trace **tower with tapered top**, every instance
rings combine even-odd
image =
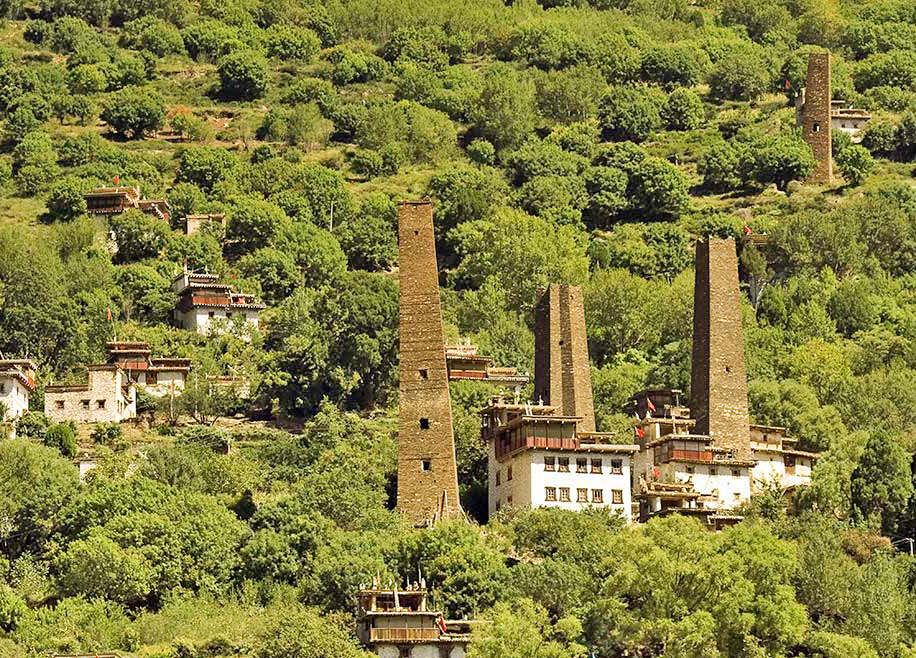
[[[558,413],[563,416],[582,417],[578,428],[585,432],[594,432],[596,428],[582,289],[568,284],[551,284],[542,293],[536,308],[535,339],[535,399],[558,408]]]
[[[400,202],[398,207],[400,304],[400,393],[399,406],[397,507],[412,521],[418,524],[431,523],[441,518],[460,514],[456,462],[440,301],[432,210],[429,201]]]
[[[716,447],[728,450],[734,459],[751,459],[748,399],[736,248],[734,239],[710,239],[697,242],[694,301],[694,326],[691,387],[691,410],[696,422],[693,433],[710,436]]]

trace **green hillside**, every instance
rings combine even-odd
[[[898,548],[916,534],[913,470],[916,434],[916,5],[910,0],[472,0],[145,0],[121,4],[105,0],[9,1],[0,31],[0,353],[38,363],[38,386],[16,440],[0,442],[0,658],[109,651],[151,658],[318,658],[363,655],[354,632],[355,593],[377,573],[401,582],[421,568],[446,615],[492,619],[477,635],[468,658],[732,658],[916,656],[916,561]],[[469,339],[500,365],[533,371],[533,309],[538,289],[555,280],[583,285],[599,429],[631,441],[632,419],[621,412],[630,395],[649,386],[689,390],[694,241],[703,236],[735,237],[739,245],[750,408],[755,423],[787,427],[802,449],[822,452],[811,485],[786,503],[777,489],[753,501],[742,524],[713,535],[691,519],[668,518],[629,528],[607,513],[514,510],[486,519],[486,458],[477,413],[492,391],[466,382],[451,385],[462,501],[471,521],[409,529],[395,510],[398,309],[396,202],[426,197],[433,201],[446,336]],[[148,341],[155,356],[193,359],[187,391],[171,402],[140,396],[146,423],[125,427],[52,425],[42,415],[44,386],[81,381],[113,338]],[[834,98],[872,113],[859,145],[834,133],[835,181],[828,185],[804,184],[816,164],[796,125],[795,97],[804,85],[808,53],[832,51]],[[246,340],[243,326],[210,338],[171,327],[172,279],[186,265],[263,299],[262,330]],[[116,183],[171,204],[169,223],[133,210],[107,218],[88,213],[84,193]],[[185,236],[185,217],[225,213],[227,224]],[[98,456],[100,467],[81,485],[71,459],[82,452]],[[250,396],[207,384],[226,375],[248,381]],[[744,246],[745,230],[767,238]]]

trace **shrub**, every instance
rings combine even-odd
[[[71,423],[57,423],[49,426],[43,438],[43,442],[46,446],[58,449],[64,457],[75,457],[77,445],[75,426]]]
[[[380,175],[382,171],[383,164],[381,156],[378,152],[370,150],[362,150],[354,152],[351,158],[351,165],[354,171],[365,176],[370,179]]]
[[[268,64],[262,55],[255,51],[249,50],[241,50],[230,53],[221,59],[218,68],[218,72],[220,79],[220,91],[223,97],[229,100],[252,100],[262,97],[266,92],[268,84]]]
[[[868,150],[862,146],[853,144],[845,147],[841,152],[836,154],[835,159],[837,167],[847,182],[852,185],[860,185],[871,172],[874,168],[874,160]]]
[[[94,444],[100,445],[111,446],[122,437],[123,431],[119,423],[109,422],[111,423],[98,423],[90,433],[90,437]]]
[[[495,163],[495,148],[492,143],[484,139],[475,139],[467,148],[467,153],[470,159],[478,164],[491,165]]]
[[[770,80],[765,63],[758,58],[745,53],[733,53],[720,60],[715,66],[710,76],[709,83],[711,97],[718,100],[751,101],[758,99],[768,88]]]
[[[284,61],[296,61],[307,63],[316,55],[321,46],[320,38],[311,30],[287,25],[272,25],[265,32],[265,48],[268,56]]]
[[[16,428],[17,437],[28,438],[43,440],[50,423],[47,417],[42,412],[32,411],[28,411],[17,421]]]

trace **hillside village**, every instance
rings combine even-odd
[[[916,653],[916,455],[914,246],[916,242],[916,8],[907,0],[698,0],[475,0],[468,3],[359,0],[148,0],[132,3],[42,1],[3,5],[0,27],[0,657],[109,658],[624,658],[905,658]]]

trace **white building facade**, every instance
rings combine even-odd
[[[35,390],[35,375],[37,368],[35,363],[27,359],[5,359],[0,361],[0,402],[5,406],[5,411],[1,420],[8,421],[14,421],[20,418],[28,411],[30,395]]]
[[[217,275],[184,271],[172,282],[172,289],[180,298],[174,313],[174,321],[178,327],[201,334],[220,333],[226,332],[233,323],[240,323],[244,329],[257,330],[259,325],[259,313],[266,307],[251,295],[234,291],[232,286],[218,283]]]

